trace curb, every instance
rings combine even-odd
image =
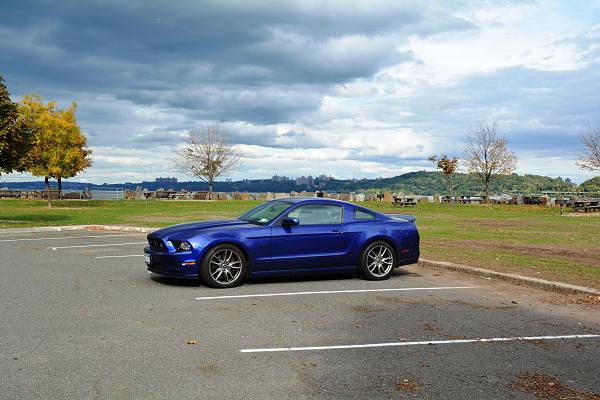
[[[73,225],[71,226],[38,227],[26,228],[12,228],[0,229],[0,234],[23,233],[30,233],[53,232],[82,230],[99,231],[117,231],[132,232],[149,233],[161,228],[153,228],[137,227],[113,225]]]
[[[440,269],[464,273],[490,279],[494,279],[521,285],[525,285],[544,290],[567,294],[583,294],[600,296],[600,290],[586,287],[557,282],[510,273],[503,273],[481,268],[472,267],[453,263],[420,259],[418,265],[431,268]]]

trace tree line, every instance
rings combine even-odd
[[[463,163],[467,172],[478,177],[484,187],[484,192],[487,200],[489,200],[491,185],[498,178],[510,175],[515,171],[518,159],[517,155],[508,148],[508,139],[498,134],[498,124],[494,121],[490,122],[480,121],[469,130],[465,138],[465,145],[462,158],[456,157],[451,158],[444,154],[440,156],[434,155],[427,159],[435,164],[437,169],[441,171],[445,177],[448,194],[452,199],[453,189],[453,177]],[[600,128],[595,128],[590,125],[586,131],[580,134],[580,138],[585,150],[580,154],[578,165],[583,169],[591,171],[600,170]]]
[[[461,194],[473,194],[473,188],[477,188],[479,184],[471,178],[477,177],[488,200],[492,189],[507,192],[513,191],[528,192],[543,190],[571,191],[576,189],[576,185],[557,179],[549,182],[537,180],[534,184],[527,176],[517,183],[513,178],[505,185],[496,184],[499,178],[513,175],[519,158],[508,146],[509,142],[507,138],[498,134],[498,126],[496,122],[479,121],[475,126],[469,129],[465,137],[465,147],[461,156],[434,155],[428,158],[443,174],[448,195],[452,198],[455,178],[457,173],[463,166],[468,176],[461,176]],[[188,133],[188,144],[180,151],[175,153],[171,160],[175,167],[184,173],[198,178],[208,184],[209,196],[212,195],[215,178],[231,173],[239,164],[240,158],[233,146],[229,143],[226,132],[217,125],[209,125]],[[590,128],[580,136],[586,151],[580,155],[579,166],[590,171],[600,169],[600,128]],[[382,188],[381,182],[362,181],[358,184],[335,180],[327,182],[327,190],[350,190]],[[288,184],[279,184],[254,180],[246,182],[253,184],[253,190],[271,190],[275,187],[286,192]],[[434,185],[428,188],[415,185],[420,193],[433,190]],[[392,186],[400,189],[415,186],[402,184]],[[364,187],[364,184],[374,184],[377,186]],[[284,190],[278,186],[286,186]],[[463,186],[468,182],[469,187]]]
[[[51,207],[50,178],[57,179],[59,195],[62,191],[62,179],[71,178],[91,165],[91,150],[87,148],[87,137],[81,131],[77,123],[75,115],[78,106],[74,102],[65,109],[59,109],[57,103],[53,101],[45,103],[40,95],[34,94],[26,95],[20,103],[13,102],[1,76],[0,77],[0,173],[23,172],[28,172],[35,176],[44,177],[48,200],[48,206]]]

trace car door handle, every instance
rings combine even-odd
[[[338,234],[344,233],[344,231],[342,230],[335,229],[331,231]]]

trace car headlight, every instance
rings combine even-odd
[[[192,247],[190,243],[186,241],[171,241],[176,251],[191,251],[192,249]]]

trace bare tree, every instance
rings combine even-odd
[[[240,160],[239,156],[233,146],[229,143],[227,135],[218,125],[209,125],[188,133],[188,144],[184,149],[176,153],[172,159],[173,165],[186,174],[195,176],[208,183],[209,187],[209,198],[212,198],[213,188],[213,183],[217,177],[231,173],[239,164]]]
[[[578,163],[581,169],[590,170],[588,171],[600,170],[600,126],[594,127],[590,124],[586,131],[582,132],[580,136],[585,148],[584,152],[580,155],[580,159]]]
[[[447,155],[443,154],[438,158],[435,154],[427,159],[436,165],[437,169],[442,171],[446,180],[446,184],[448,189],[448,193],[450,201],[453,202],[452,197],[452,185],[453,175],[457,170],[459,166],[460,162],[459,158],[455,157],[454,156],[451,160]]]
[[[468,171],[477,174],[484,184],[485,188],[486,201],[489,201],[491,181],[497,177],[511,174],[515,170],[518,159],[515,153],[508,149],[508,138],[497,136],[497,124],[494,120],[491,124],[484,121],[479,121],[474,127],[470,129],[466,136],[466,143],[464,152]]]

